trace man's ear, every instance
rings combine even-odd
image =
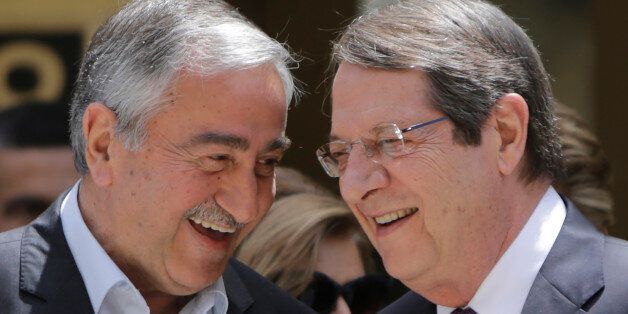
[[[501,141],[499,150],[498,169],[502,175],[508,175],[512,174],[520,163],[524,156],[527,137],[528,124],[529,116],[528,105],[521,95],[514,93],[510,93],[503,96],[497,101],[497,105],[493,109],[493,114]]]
[[[113,111],[101,103],[96,102],[88,105],[85,111],[82,122],[82,127],[86,142],[85,155],[91,178],[97,186],[109,186],[112,182],[112,172],[110,158],[111,145],[114,139],[114,135],[117,119]]]

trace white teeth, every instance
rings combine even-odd
[[[377,217],[375,217],[375,221],[379,224],[386,224],[402,218],[407,216],[413,213],[418,211],[418,208],[414,207],[410,208],[402,209]]]
[[[236,231],[236,227],[227,227],[218,225],[210,221],[201,220],[195,217],[189,219],[194,222],[194,223],[202,225],[205,229],[210,229],[224,233],[233,233]]]

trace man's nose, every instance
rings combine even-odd
[[[242,168],[240,169],[233,169],[229,174],[222,177],[220,181],[221,186],[216,196],[216,201],[233,215],[236,220],[241,223],[248,223],[256,218],[259,207],[259,190],[257,177],[253,169]]]
[[[365,149],[356,147],[351,152],[348,158],[346,166],[342,175],[339,181],[340,189],[344,199],[349,203],[356,203],[364,199],[373,192],[388,185],[390,180],[387,172],[383,165],[375,162],[366,154]]]

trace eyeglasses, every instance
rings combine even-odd
[[[331,177],[340,177],[344,171],[351,151],[355,144],[361,144],[367,157],[376,162],[381,162],[384,155],[390,158],[400,157],[411,152],[407,147],[403,134],[407,132],[446,120],[448,117],[442,117],[432,120],[412,125],[401,130],[396,123],[389,123],[381,124],[373,128],[369,134],[374,140],[364,138],[351,142],[339,140],[333,141],[322,146],[317,149],[316,154],[319,161],[326,173]]]
[[[374,313],[388,303],[388,295],[392,285],[392,281],[390,277],[382,274],[371,274],[358,278],[343,285],[339,284],[324,274],[319,272],[315,272],[312,280],[304,292],[297,298],[313,309],[318,313],[331,313],[335,308],[337,299],[341,296],[344,298],[353,314],[361,314]]]

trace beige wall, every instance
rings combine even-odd
[[[16,0],[14,1],[4,1],[0,6],[0,32],[28,32],[78,30],[84,34],[84,42],[87,43],[91,35],[105,18],[110,16],[120,8],[126,1],[122,0]]]
[[[628,176],[628,102],[626,95],[628,88],[628,20],[628,2],[611,0],[595,0],[594,5],[594,28],[597,34],[595,44],[597,49],[596,66],[594,75],[595,99],[597,118],[596,129],[605,150],[610,160],[614,179],[614,192],[616,224],[610,233],[628,240]]]
[[[85,50],[90,38],[102,21],[118,10],[126,2],[117,0],[10,0],[6,0],[0,3],[0,36],[5,39],[0,46],[0,109],[7,108],[22,103],[37,101],[54,104],[68,102],[69,92],[81,54],[77,50]],[[11,86],[10,74],[20,67],[33,71],[36,79],[34,88],[19,92]],[[55,36],[73,39],[73,44],[59,42],[54,46],[49,40]],[[71,52],[57,49],[73,49]]]

